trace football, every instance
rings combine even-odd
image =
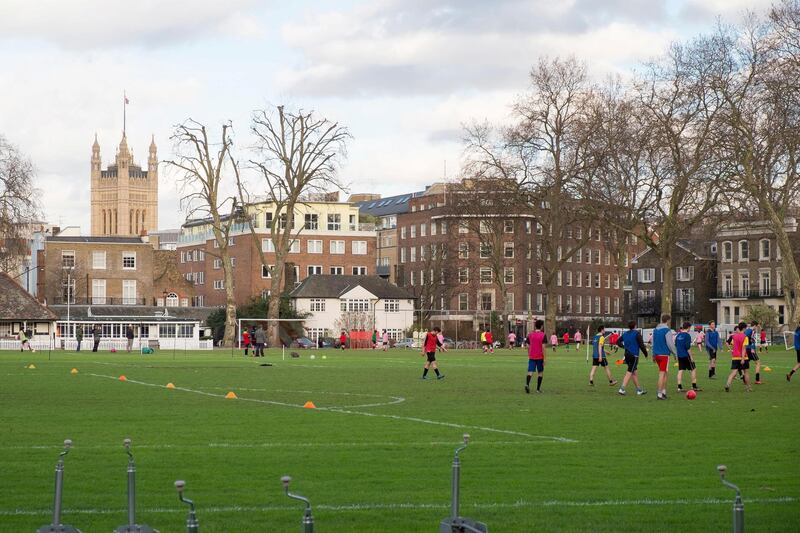
[[[697,395],[696,391],[692,390],[688,390],[686,394],[686,398],[689,400],[694,400],[697,396]]]

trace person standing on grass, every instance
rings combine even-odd
[[[741,322],[735,329],[733,334],[731,354],[732,358],[731,371],[727,379],[725,387],[725,392],[730,392],[730,387],[733,379],[740,371],[743,375],[743,380],[747,392],[751,391],[749,379],[749,362],[747,358],[747,345],[749,340],[745,332],[747,326],[745,322]]]
[[[715,321],[712,320],[709,324],[709,328],[705,336],[705,346],[709,359],[709,366],[708,375],[709,379],[715,379],[716,365],[717,351],[719,346],[720,338],[719,333],[716,329]]]
[[[76,328],[75,334],[77,343],[77,352],[80,352],[81,345],[83,338],[83,334],[84,334],[82,326],[79,323]]]
[[[683,370],[689,370],[691,374],[692,390],[698,391],[696,371],[696,366],[691,355],[692,340],[690,332],[691,322],[684,322],[680,330],[675,339],[675,347],[678,360],[679,369],[677,375],[678,391],[683,391],[682,382]]]
[[[670,354],[674,352],[674,333],[670,327],[671,315],[665,313],[661,318],[661,323],[654,329],[652,334],[653,342],[652,348],[653,352],[653,360],[658,365],[659,373],[657,387],[657,400],[667,400],[667,376]]]
[[[550,338],[550,342],[553,352],[555,352],[557,347],[558,342],[558,338],[556,334],[554,333],[553,333]]]
[[[378,333],[377,330],[373,330],[372,336],[371,339],[372,348],[373,350],[376,348],[377,344],[377,337]]]
[[[744,334],[747,336],[748,340],[746,347],[747,363],[748,369],[752,361],[755,362],[755,384],[758,385],[762,384],[760,377],[760,373],[761,363],[760,358],[757,353],[756,334],[756,329],[759,324],[757,320],[752,320],[750,327],[745,327]]]
[[[441,331],[439,327],[435,327],[426,333],[423,344],[423,350],[422,355],[427,357],[421,379],[428,379],[427,375],[430,368],[434,370],[438,380],[442,380],[445,376],[439,372],[436,356],[437,347],[441,346],[438,335]]]
[[[761,328],[760,331],[760,338],[759,351],[768,351],[767,336],[767,334],[765,329]]]
[[[255,333],[255,357],[264,357],[264,349],[266,342],[266,334],[262,326],[260,324]]]
[[[347,341],[347,337],[345,332],[346,331],[342,330],[339,338],[340,346],[341,350],[345,350]]]
[[[701,329],[698,334],[695,341],[697,345],[698,351],[700,353],[702,353],[702,349],[704,345],[705,339],[705,334]]]
[[[575,333],[574,337],[576,344],[576,351],[579,351],[581,346],[582,336],[580,330],[579,330]]]
[[[628,324],[628,330],[621,334],[618,345],[624,349],[624,357],[627,368],[627,370],[617,394],[624,396],[626,393],[625,387],[632,378],[637,391],[638,396],[644,395],[647,391],[641,388],[638,378],[638,363],[640,351],[646,357],[648,357],[648,353],[640,332],[636,329],[636,321],[630,321]]]
[[[796,363],[794,366],[786,376],[787,381],[790,381],[793,375],[800,367],[800,323],[799,323],[794,333],[793,342],[794,349],[796,350]]]
[[[99,324],[95,324],[95,325],[92,331],[93,339],[93,347],[92,352],[97,352],[101,341],[101,336],[102,332]]]
[[[508,342],[507,348],[510,349],[514,348],[516,343],[516,335],[513,331],[509,332],[509,333],[507,338]]]
[[[448,351],[444,343],[444,338],[443,334],[440,329],[437,334],[438,346],[438,351],[443,352],[444,352]]]
[[[134,338],[134,331],[132,325],[128,324],[125,335],[127,340],[126,345],[126,350],[129,354],[131,352]]]
[[[562,338],[562,341],[565,347],[565,349],[568,349],[570,343],[570,339],[568,331],[565,331]]]
[[[620,336],[618,332],[612,332],[609,337],[609,342],[611,346],[611,350],[615,353],[618,352],[619,347],[617,344],[619,340]]]
[[[594,386],[594,376],[598,367],[603,367],[607,375],[609,382],[609,386],[613,386],[617,384],[617,381],[613,379],[610,370],[606,356],[605,347],[605,338],[604,334],[605,330],[603,325],[597,326],[597,332],[592,341],[592,367],[590,371],[589,381],[590,386]]]
[[[247,329],[245,328],[244,327],[242,334],[242,342],[244,349],[244,355],[248,357],[248,353],[251,343],[251,338],[249,333]]]
[[[384,353],[388,349],[389,345],[389,335],[386,329],[384,329],[382,333],[382,339],[383,349]]]
[[[21,344],[20,352],[24,352],[25,348],[28,348],[32,352],[36,351],[32,346],[30,342],[30,336],[21,328],[18,334],[18,338]]]
[[[494,343],[493,334],[489,328],[488,327],[485,333],[485,351],[487,347],[490,353],[494,353]]]
[[[530,382],[534,372],[537,372],[537,385],[536,392],[541,394],[541,386],[543,378],[545,342],[546,337],[543,330],[544,326],[544,320],[538,319],[534,323],[535,330],[529,333],[527,338],[528,342],[528,351],[529,355],[528,368],[526,379],[525,392],[530,394]]]

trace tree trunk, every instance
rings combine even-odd
[[[233,272],[233,268],[230,263],[230,256],[226,247],[223,256],[223,266],[226,296],[226,318],[224,340],[225,346],[234,346],[236,342],[236,320],[235,285]]]
[[[545,285],[546,294],[545,317],[545,331],[548,336],[556,333],[556,296],[552,290],[551,284],[554,284],[551,280],[549,285]]]
[[[781,255],[783,278],[784,299],[786,303],[786,313],[784,323],[790,327],[797,325],[800,320],[800,273],[794,259],[794,250],[787,234],[785,230],[784,223],[777,215],[774,211],[769,211],[770,220]]]
[[[273,268],[270,289],[270,294],[268,302],[267,318],[271,320],[268,325],[268,338],[271,346],[276,347],[280,345],[280,337],[279,322],[276,320],[280,318],[280,303],[284,285],[285,267],[285,259],[280,257],[276,254],[276,263]]]

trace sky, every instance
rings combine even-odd
[[[147,147],[153,134],[161,161],[170,159],[174,149],[169,137],[175,125],[190,117],[214,128],[232,120],[238,155],[245,160],[252,141],[247,128],[253,111],[274,105],[306,109],[347,126],[353,136],[339,175],[348,193],[369,192],[385,196],[423,189],[426,184],[458,177],[462,156],[462,126],[475,120],[502,123],[508,119],[513,99],[527,90],[530,69],[540,58],[573,55],[585,62],[598,82],[611,74],[628,74],[665,50],[669,44],[712,29],[717,21],[738,22],[746,10],[766,11],[770,0],[298,0],[294,1],[210,0],[0,0],[0,132],[32,159],[36,169],[36,185],[45,220],[62,226],[73,225],[89,231],[91,145],[97,133],[104,167],[112,162],[123,132],[123,92],[128,93],[127,137],[137,162],[146,167]],[[185,218],[175,175],[162,164],[159,182],[159,227],[178,228]]]

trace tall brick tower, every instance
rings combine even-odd
[[[153,138],[150,142],[147,171],[136,164],[128,146],[125,131],[116,153],[115,163],[108,166],[106,170],[101,169],[100,147],[96,136],[92,147],[91,168],[91,235],[128,236],[139,235],[158,229],[158,168],[157,149]]]

